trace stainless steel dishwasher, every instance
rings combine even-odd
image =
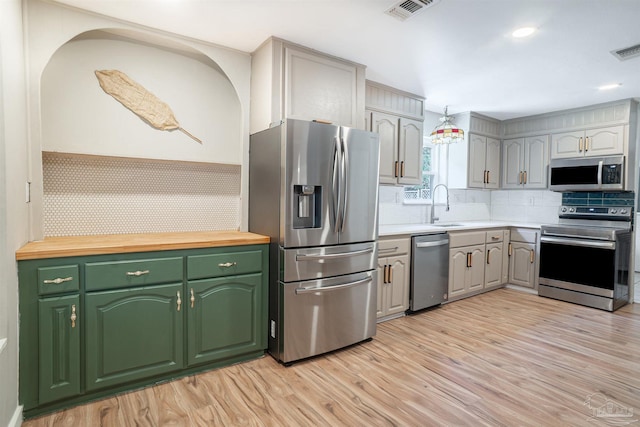
[[[410,306],[409,311],[415,311],[441,304],[448,299],[449,247],[448,233],[432,234],[412,236],[411,274],[410,283]]]

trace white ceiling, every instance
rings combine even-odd
[[[640,0],[441,0],[403,22],[383,13],[396,2],[392,0],[57,0],[63,3],[120,19],[184,35],[247,52],[251,52],[272,35],[366,65],[368,79],[427,97],[427,109],[438,112],[448,103],[450,113],[474,111],[500,119],[505,119],[633,97],[640,98],[640,57],[621,62],[609,52],[640,43]],[[535,26],[539,30],[528,39],[513,39],[509,34],[520,26]],[[622,83],[620,88],[600,92],[596,87],[609,83]]]

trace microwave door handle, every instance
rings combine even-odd
[[[600,160],[598,163],[597,182],[598,188],[602,188],[602,180],[603,164],[603,160]]]

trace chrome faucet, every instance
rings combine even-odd
[[[430,217],[430,224],[434,224],[435,220],[440,219],[435,217],[435,199],[436,189],[441,186],[445,188],[446,194],[446,211],[450,211],[449,200],[449,196],[448,187],[444,184],[439,184],[434,187],[432,194],[431,214]]]

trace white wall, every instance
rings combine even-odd
[[[241,117],[240,122],[239,141],[229,141],[228,150],[240,150],[241,165],[248,165],[251,58],[249,54],[222,47],[124,22],[37,0],[25,0],[26,10],[28,54],[29,116],[31,120],[29,126],[31,142],[30,159],[31,167],[30,171],[33,184],[31,209],[30,240],[40,239],[45,235],[42,221],[43,197],[41,156],[43,128],[40,120],[42,108],[42,94],[41,81],[45,68],[57,50],[79,34],[94,30],[110,31],[152,43],[159,38],[163,39],[169,47],[177,45],[190,48],[212,60],[220,69],[232,84],[239,100]],[[241,207],[240,230],[246,230],[248,225],[248,168],[241,168]],[[180,122],[188,118],[177,117]]]
[[[224,73],[207,57],[144,43],[131,39],[115,38],[109,33],[94,31],[80,39],[68,42],[57,50],[43,71],[41,90],[42,150],[47,151],[112,156],[205,162],[240,165],[242,157],[242,112],[236,92]],[[187,131],[201,140],[201,145],[178,130],[162,131],[146,123],[101,89],[94,70],[115,70],[124,73],[168,105],[180,125]]]
[[[15,251],[27,241],[28,231],[28,212],[25,200],[25,183],[27,179],[27,143],[25,61],[23,45],[22,5],[20,0],[2,0],[0,4],[0,254],[0,340],[6,340],[0,352],[0,425],[6,426],[20,425],[22,416],[18,403],[18,290]]]

